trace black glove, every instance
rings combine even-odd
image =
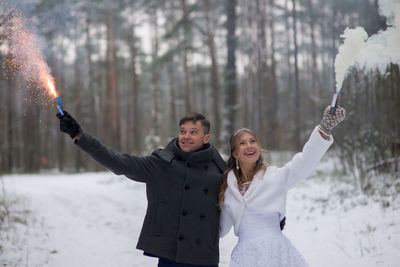
[[[286,217],[284,217],[280,222],[280,228],[282,232],[284,228],[286,223]]]
[[[60,128],[61,132],[63,132],[69,134],[72,139],[81,132],[81,128],[79,124],[76,121],[67,111],[64,111],[64,115],[62,115],[59,113],[56,114],[57,117],[60,121]]]

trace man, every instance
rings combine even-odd
[[[218,266],[219,256],[219,220],[218,197],[222,174],[225,169],[225,163],[215,148],[209,143],[210,137],[210,123],[202,114],[196,113],[183,117],[180,121],[179,137],[174,139],[163,149],[156,150],[149,156],[141,157],[117,152],[104,145],[98,140],[85,132],[71,115],[66,112],[63,116],[56,114],[60,121],[60,130],[70,135],[76,145],[103,166],[118,175],[123,175],[135,181],[146,183],[146,189],[148,205],[144,221],[136,249],[143,250],[145,255],[159,257],[158,266]]]

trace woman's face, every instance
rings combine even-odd
[[[254,165],[259,158],[261,153],[261,149],[255,137],[251,134],[247,132],[244,132],[238,139],[236,145],[236,150],[233,156],[239,161],[239,165],[242,167],[249,165]]]

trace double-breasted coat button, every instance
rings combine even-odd
[[[179,241],[183,241],[184,240],[184,236],[183,235],[179,235],[178,239]]]
[[[183,216],[185,216],[189,213],[185,210],[183,210],[182,213]]]
[[[201,245],[201,239],[200,238],[196,240],[196,243],[197,245]]]
[[[189,190],[190,188],[190,186],[186,184],[184,187],[185,190]]]
[[[200,216],[199,216],[202,221],[205,217],[205,215],[204,214],[200,214]]]
[[[209,191],[208,188],[205,188],[203,191],[205,195],[207,195]]]

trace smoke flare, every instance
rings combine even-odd
[[[352,65],[356,64],[367,71],[377,68],[383,75],[389,63],[400,64],[400,1],[396,0],[379,0],[379,13],[387,18],[387,24],[388,26],[386,30],[382,30],[368,38],[366,31],[361,27],[357,27],[354,29],[348,29],[348,27],[340,37],[344,38],[344,43],[339,47],[339,51],[335,59],[336,87],[336,92],[339,93],[341,89],[343,81],[348,70]]]

